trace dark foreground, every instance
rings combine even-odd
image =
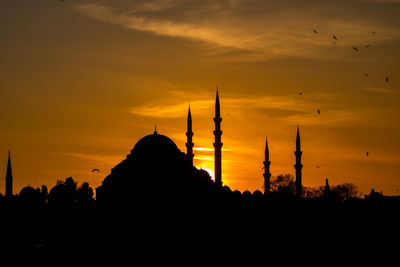
[[[101,206],[95,203],[89,206],[58,209],[52,209],[48,207],[2,207],[1,228],[1,252],[2,266],[19,266],[23,264],[90,266],[109,264],[113,266],[145,265],[179,263],[191,266],[203,263],[227,263],[243,260],[249,264],[251,261],[312,262],[321,256],[327,261],[344,259],[363,260],[376,256],[385,259],[398,255],[400,236],[400,208],[398,199],[369,201],[360,199],[337,203],[320,200],[275,200],[241,203],[226,205],[222,202],[212,206],[191,208],[185,207],[118,208],[111,206]]]

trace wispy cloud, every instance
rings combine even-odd
[[[201,115],[208,114],[212,110],[215,103],[215,100],[211,98],[207,92],[195,94],[183,92],[179,93],[175,92],[174,96],[170,98],[165,98],[155,102],[133,107],[130,110],[131,113],[137,115],[150,117],[167,118],[177,118],[182,117],[185,113],[188,107],[187,99],[191,99],[198,98],[198,100],[194,100],[190,102],[191,107],[196,110],[196,115]],[[296,111],[300,112],[307,108],[308,104],[298,100],[293,96],[258,96],[246,97],[242,95],[230,95],[228,96],[224,96],[223,101],[225,110],[248,109],[268,109]]]
[[[314,58],[331,58],[343,52],[339,49],[332,50],[332,34],[336,34],[340,37],[335,47],[349,47],[359,44],[365,44],[371,42],[371,29],[379,28],[379,35],[374,36],[374,43],[400,38],[400,31],[397,26],[386,25],[378,18],[374,18],[367,12],[362,16],[355,16],[351,14],[359,11],[356,7],[361,4],[357,1],[348,1],[348,6],[342,6],[347,12],[331,12],[335,9],[329,1],[322,6],[318,1],[308,1],[307,5],[300,6],[298,2],[292,2],[283,4],[279,1],[173,1],[167,0],[145,1],[134,1],[130,2],[117,0],[112,3],[100,1],[76,5],[76,9],[86,16],[134,30],[147,32],[162,36],[174,37],[197,41],[215,47],[248,51],[246,55],[248,59],[257,60],[263,60],[285,56],[309,57]],[[321,32],[318,36],[312,32],[315,27]],[[325,52],[327,48],[331,49],[329,54]]]
[[[194,147],[196,148],[192,148],[196,151],[200,151],[213,152],[214,150],[214,148],[210,148],[200,147]]]
[[[91,154],[89,153],[70,153],[67,152],[63,153],[59,153],[57,154],[63,156],[81,161],[83,161],[82,160],[95,165],[96,164],[104,165],[108,166],[114,164],[114,165],[120,161],[124,159],[124,157],[120,155]]]
[[[295,95],[269,96],[262,95],[248,96],[233,94],[227,95],[222,98],[225,115],[235,111],[236,114],[252,112],[256,114],[268,114],[273,119],[277,119],[282,123],[291,124],[291,125],[299,123],[303,125],[337,125],[341,124],[355,123],[362,120],[366,115],[365,111],[350,108],[346,109],[337,107],[329,103],[334,103],[338,97],[331,94],[316,93],[314,94],[310,93],[307,98],[299,97]],[[215,103],[213,99],[205,99],[210,97],[208,93],[173,92],[173,97],[161,99],[153,102],[131,108],[129,112],[135,115],[156,118],[168,118],[172,119],[185,117],[188,106],[187,99],[193,99],[198,98],[200,99],[189,102],[197,117],[205,116],[209,116],[213,109]],[[321,115],[317,114],[316,100],[325,103],[321,109]],[[240,117],[236,115],[235,118]]]
[[[377,93],[388,94],[400,94],[400,91],[395,89],[390,89],[382,87],[367,87],[363,88],[364,90]]]

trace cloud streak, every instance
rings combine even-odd
[[[386,94],[396,94],[394,95],[400,94],[400,91],[398,90],[390,89],[382,87],[367,87],[363,88],[363,89],[370,92],[372,92]]]
[[[314,94],[309,94],[307,98],[298,97],[297,95],[269,96],[258,95],[254,96],[247,96],[232,94],[222,97],[223,107],[223,116],[235,112],[235,119],[248,119],[247,115],[242,118],[241,113],[249,114],[250,112],[258,116],[264,114],[269,114],[271,120],[278,120],[282,123],[293,125],[300,123],[303,125],[332,125],[355,124],[363,120],[369,113],[363,110],[333,107],[331,103],[335,102],[338,96],[334,96],[330,94],[316,93]],[[211,116],[215,102],[208,94],[199,92],[196,94],[191,93],[174,91],[171,98],[165,98],[154,102],[130,108],[129,112],[135,115],[154,118],[172,119],[183,118],[186,114],[188,106],[187,99],[198,99],[190,102],[192,110],[199,117]],[[317,115],[317,108],[315,104],[315,100],[325,103],[321,111],[321,115]]]
[[[157,35],[192,40],[216,48],[222,48],[247,51],[246,55],[247,59],[256,60],[265,60],[280,57],[292,57],[329,58],[343,54],[342,50],[336,48],[334,53],[326,53],[326,49],[332,49],[331,37],[333,33],[338,34],[339,38],[336,47],[348,48],[352,46],[365,44],[371,42],[371,29],[379,28],[379,34],[372,39],[376,43],[400,38],[400,31],[396,25],[384,25],[379,18],[356,16],[352,16],[351,12],[357,12],[356,4],[361,5],[350,0],[344,16],[332,15],[333,4],[329,2],[324,6],[315,1],[307,1],[307,5],[302,6],[294,2],[290,5],[276,1],[182,1],[158,0],[156,1],[113,1],[112,5],[99,1],[76,5],[76,10],[89,17],[137,31],[149,32]],[[312,32],[314,28],[318,28],[321,33],[317,36]]]

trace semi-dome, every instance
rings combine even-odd
[[[157,155],[174,154],[180,151],[179,150],[175,143],[171,139],[166,136],[159,134],[156,131],[152,134],[146,136],[139,140],[131,151],[131,154],[135,156],[153,155]]]

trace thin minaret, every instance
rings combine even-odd
[[[294,167],[296,171],[296,196],[300,198],[302,194],[302,171],[303,165],[301,164],[301,160],[302,152],[300,146],[300,142],[299,125],[297,128],[296,146],[296,150],[294,153],[296,157],[296,163],[294,166]]]
[[[328,179],[329,178],[326,178],[326,182],[324,190],[324,194],[325,198],[329,198],[330,197],[330,193],[331,193],[329,184]]]
[[[187,148],[187,155],[192,165],[193,165],[193,157],[194,159],[193,149],[194,143],[192,142],[192,138],[194,133],[192,131],[192,119],[191,115],[190,104],[189,107],[187,121],[187,133],[186,131],[187,140],[186,144],[185,144]]]
[[[5,197],[10,198],[13,196],[13,180],[11,164],[10,151],[8,151],[8,162],[6,175],[5,182],[6,183],[5,188]]]
[[[270,176],[271,178],[270,167],[271,162],[269,159],[269,151],[267,138],[266,137],[265,155],[264,168],[264,175],[263,173],[264,179],[264,194],[266,194],[270,193]]]
[[[222,119],[220,116],[220,104],[219,100],[218,87],[217,88],[216,98],[215,109],[215,118],[214,116],[215,127],[214,134],[215,138],[215,142],[213,143],[214,147],[214,161],[215,183],[216,183],[218,187],[222,187],[222,180],[221,161],[221,149],[223,145],[221,141],[221,137],[222,133],[221,128],[221,123]]]

